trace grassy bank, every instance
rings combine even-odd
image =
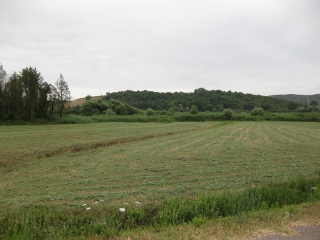
[[[212,219],[230,216],[241,216],[241,214],[258,210],[266,210],[276,208],[281,208],[287,205],[298,204],[320,200],[320,179],[318,175],[312,178],[301,178],[283,182],[267,184],[253,188],[249,188],[239,192],[226,192],[216,195],[210,195],[200,196],[190,199],[183,198],[171,199],[161,203],[153,204],[141,205],[141,203],[130,203],[122,208],[111,207],[103,202],[97,203],[95,207],[79,206],[66,209],[46,206],[31,206],[17,210],[11,211],[4,211],[0,220],[0,237],[3,239],[20,239],[24,238],[35,239],[55,239],[62,238],[95,236],[112,237],[118,235],[122,232],[139,228],[152,228],[156,229],[161,227],[177,225],[190,222],[197,227]]]

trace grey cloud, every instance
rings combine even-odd
[[[137,1],[36,1],[30,1],[6,1],[0,11],[0,26],[3,32],[0,37],[1,62],[8,72],[18,71],[27,66],[33,66],[40,70],[46,81],[53,83],[63,72],[74,97],[82,97],[86,95],[99,95],[108,92],[131,89],[136,90],[171,91],[193,91],[196,87],[247,92],[263,95],[285,93],[315,94],[319,89],[318,81],[320,74],[318,69],[320,52],[318,41],[320,33],[319,1],[291,1],[287,0],[269,1],[154,1],[141,0]]]

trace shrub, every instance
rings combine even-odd
[[[205,223],[206,219],[200,216],[201,217],[195,217],[192,219],[192,223],[193,223],[195,227],[198,227],[204,223]]]
[[[146,114],[150,116],[151,115],[155,115],[155,111],[153,109],[149,108],[146,110]]]
[[[192,105],[190,111],[191,114],[198,114],[198,109],[196,105]]]
[[[175,113],[173,109],[174,108],[169,108],[169,109],[166,114],[167,115],[173,115]]]
[[[232,120],[233,116],[233,113],[231,109],[224,109],[223,111],[223,115],[226,120]]]
[[[107,109],[107,110],[103,112],[105,114],[109,116],[111,116],[118,115],[111,109]]]
[[[254,116],[264,116],[265,114],[265,112],[263,108],[260,108],[256,107],[251,111],[251,115]]]

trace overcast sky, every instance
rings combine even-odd
[[[147,90],[161,92],[172,92],[176,91],[191,92],[200,87],[211,90],[235,91],[262,95],[283,94],[313,94],[320,93],[320,0],[207,0],[90,0],[0,0],[0,62],[8,74],[19,72],[26,67],[35,67],[40,71],[46,82],[53,84],[62,72],[69,86],[73,98],[80,98],[89,95],[103,95],[107,92],[114,92],[128,90]]]

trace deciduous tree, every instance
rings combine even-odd
[[[62,113],[64,108],[65,108],[66,104],[70,102],[71,100],[71,94],[67,83],[64,79],[63,75],[61,73],[60,76],[58,80],[56,82],[56,93],[58,106],[60,114],[60,117],[62,117]]]
[[[4,92],[6,76],[7,76],[6,72],[3,68],[3,66],[4,65],[0,64],[0,120],[4,118],[4,114],[5,100],[5,96]]]

